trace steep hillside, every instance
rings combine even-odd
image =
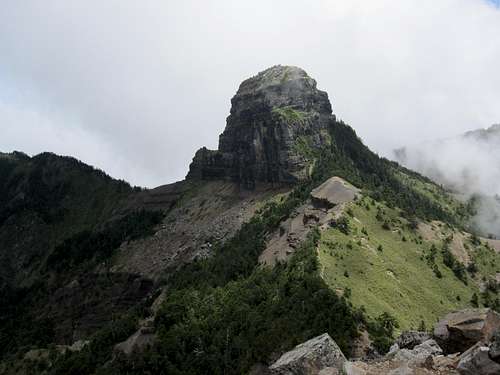
[[[132,193],[132,188],[125,182],[113,180],[103,172],[88,166],[73,158],[57,156],[49,153],[40,154],[31,158],[19,152],[4,154],[0,157],[0,241],[2,248],[0,255],[0,275],[17,286],[28,285],[34,281],[31,277],[43,263],[51,248],[66,238],[84,230],[88,230],[100,225],[111,217],[119,202]]]
[[[71,343],[92,333],[109,321],[114,313],[126,311],[145,297],[151,290],[152,282],[129,273],[103,276],[96,266],[125,240],[145,235],[162,218],[153,212],[124,210],[125,203],[135,194],[133,188],[125,182],[115,180],[100,171],[72,158],[45,153],[31,157],[18,152],[0,156],[0,293],[0,355],[11,353],[25,346]]]
[[[484,242],[475,242],[471,236],[443,222],[419,223],[417,228],[402,216],[400,210],[391,208],[370,198],[362,198],[347,208],[345,217],[348,229],[330,228],[322,232],[318,253],[322,276],[329,285],[340,293],[347,294],[355,306],[364,307],[370,316],[377,316],[387,311],[398,320],[401,329],[415,329],[421,326],[431,327],[438,318],[450,311],[472,305],[471,301],[482,293],[485,280],[495,280],[500,271],[500,255]]]
[[[498,309],[498,255],[490,246],[464,231],[471,210],[428,179],[376,155],[365,146],[351,127],[334,117],[328,97],[300,67],[274,66],[243,82],[232,101],[232,108],[217,151],[203,148],[196,153],[185,181],[144,191],[131,192],[129,187],[115,197],[92,227],[76,229],[50,249],[43,261],[26,263],[42,275],[43,291],[29,290],[26,296],[12,296],[14,307],[33,303],[32,308],[22,310],[21,319],[14,320],[15,308],[2,313],[9,327],[1,335],[16,338],[2,348],[3,362],[0,373],[93,374],[226,374],[259,373],[297,343],[328,332],[345,353],[374,354],[388,350],[396,329],[431,323],[442,313],[465,305],[488,305]],[[23,323],[33,318],[33,312],[45,318],[46,326],[39,324],[42,334]]]
[[[245,190],[237,182],[212,180],[211,181],[189,180],[177,184],[164,186],[137,194],[129,206],[163,211],[165,216],[160,227],[156,229],[155,235],[124,243],[114,254],[112,264],[112,272],[129,272],[139,274],[149,278],[158,279],[162,277],[166,269],[174,270],[187,262],[211,256],[215,245],[232,237],[244,222],[248,221],[265,202],[281,192],[287,192],[291,188],[287,186],[277,187],[267,183],[261,184],[255,190]]]

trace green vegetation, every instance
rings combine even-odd
[[[54,366],[49,369],[50,374],[58,375],[81,374],[94,374],[99,367],[103,365],[112,358],[112,350],[115,343],[123,341],[129,337],[137,328],[137,320],[142,317],[141,310],[135,309],[120,318],[112,321],[104,328],[100,330],[91,338],[90,343],[78,352],[72,352],[68,351],[54,361]],[[106,370],[102,369],[96,374],[106,374]]]
[[[351,300],[354,306],[359,307],[363,306],[369,316],[376,317],[386,312],[394,316],[402,329],[416,328],[423,321],[428,326],[432,326],[437,318],[454,309],[465,307],[471,299],[473,293],[480,293],[475,283],[464,284],[449,267],[445,266],[445,259],[434,242],[423,240],[417,231],[411,229],[408,220],[401,216],[401,212],[376,201],[374,208],[371,199],[366,197],[350,205],[354,218],[350,220],[350,234],[346,234],[337,227],[322,232],[319,248],[319,257],[323,278],[332,289],[340,288],[346,290],[350,290]],[[383,229],[384,223],[389,223],[391,230]],[[349,277],[341,277],[348,271]]]
[[[369,323],[368,326],[375,348],[381,353],[385,353],[389,351],[390,347],[394,342],[394,335],[395,331],[399,328],[399,324],[397,320],[387,312],[383,312],[374,320]]]
[[[279,265],[272,270],[256,268],[249,277],[232,281],[221,287],[211,287],[195,290],[188,288],[172,293],[156,320],[161,339],[160,349],[165,355],[163,368],[171,369],[172,373],[192,373],[203,374],[232,373],[237,374],[247,372],[254,363],[269,361],[269,355],[275,351],[286,350],[307,339],[328,331],[344,350],[348,350],[352,339],[357,335],[357,324],[361,322],[362,316],[355,313],[344,299],[338,297],[334,292],[329,290],[318,275],[315,249],[319,234],[314,232],[288,263]],[[201,357],[196,353],[205,353]]]
[[[293,146],[297,153],[311,160],[315,158],[317,154],[316,150],[312,147],[310,138],[306,136],[300,136],[298,138]]]
[[[122,218],[106,224],[104,228],[98,231],[93,232],[89,230],[82,231],[67,239],[57,246],[47,259],[47,266],[49,269],[66,270],[70,267],[74,267],[84,262],[92,259],[97,262],[108,259],[113,253],[123,242],[145,237],[154,234],[154,227],[159,224],[164,217],[163,213],[159,211],[152,211],[140,210],[126,215]]]
[[[472,258],[473,263],[477,273],[487,278],[495,278],[496,274],[500,273],[500,255],[486,243],[482,243],[479,239],[475,240],[474,235],[470,240],[470,242],[468,246],[471,250]]]
[[[118,219],[110,220],[116,213],[115,209],[135,190],[123,181],[114,180],[103,172],[72,158],[44,153],[31,158],[21,153],[13,153],[0,158],[0,239],[2,246],[0,257],[0,349],[0,358],[10,357],[34,347],[46,347],[54,341],[58,327],[61,323],[52,319],[47,312],[53,294],[69,282],[82,276],[85,280],[85,286],[91,290],[85,299],[87,304],[95,303],[112,291],[110,283],[116,290],[117,284],[126,285],[126,278],[105,276],[101,279],[90,274],[97,263],[108,259],[112,252],[124,241],[151,235],[152,229],[163,217],[162,213],[145,211],[132,212]],[[120,303],[108,302],[108,306],[101,307],[102,312],[123,311],[124,307]],[[65,306],[51,305],[51,312],[77,310],[79,306]],[[21,268],[13,269],[9,263],[13,258],[15,266]],[[18,256],[24,263],[17,262]]]
[[[436,265],[437,252],[437,248],[434,243],[433,243],[430,248],[429,252],[426,254],[424,258],[426,259],[427,263],[431,268],[437,278],[442,278],[443,276],[437,264]]]
[[[367,321],[360,310],[353,309],[345,298],[339,297],[325,283],[320,275],[316,250],[319,238],[318,232],[314,231],[310,237],[286,264],[280,264],[271,270],[257,266],[258,257],[264,248],[266,235],[278,228],[279,224],[291,214],[295,208],[308,197],[310,190],[332,174],[332,166],[340,166],[330,150],[326,150],[319,155],[311,180],[299,185],[283,200],[270,202],[230,240],[216,247],[214,256],[188,265],[166,279],[169,290],[169,298],[158,315],[156,324],[160,337],[160,342],[156,347],[139,357],[115,362],[117,373],[142,373],[147,372],[177,374],[205,373],[216,374],[244,373],[256,362],[268,362],[270,353],[289,349],[298,343],[321,333],[329,332],[346,353],[360,323],[366,325],[380,349],[385,350],[397,323],[386,310],[372,316],[379,318]],[[371,186],[368,172],[359,178],[360,186]],[[352,225],[347,218],[339,222],[341,228],[346,232]],[[342,171],[352,171],[351,164]],[[373,161],[379,159],[371,153]]]
[[[500,273],[500,255],[486,243],[482,243],[477,237],[473,236],[470,240],[470,245],[473,249],[472,253],[473,255],[472,263],[473,267],[469,267],[468,270],[472,268],[476,277],[480,279],[484,284],[484,289],[480,294],[480,298],[475,297],[475,302],[480,301],[485,306],[500,312],[500,286],[497,280],[496,275]]]
[[[405,216],[411,223],[415,217],[430,220],[441,220],[453,224],[461,224],[466,213],[465,208],[456,203],[460,208],[460,213],[452,212],[444,208],[439,202],[413,187],[413,185],[402,182],[400,175],[402,171],[414,181],[419,181],[423,184],[437,186],[428,179],[414,172],[408,170],[395,163],[379,157],[367,148],[357,136],[353,129],[342,122],[336,122],[330,129],[332,144],[330,149],[323,152],[319,157],[321,161],[319,168],[324,170],[326,174],[340,176],[356,186],[364,189],[366,194],[392,208],[397,207],[404,211]]]
[[[456,277],[461,280],[464,284],[468,284],[467,276],[465,266],[457,260],[451,252],[449,246],[451,241],[451,237],[448,237],[444,242],[442,252],[443,260],[443,264],[452,270]]]
[[[40,154],[31,158],[21,153],[13,153],[0,159],[0,241],[2,245],[0,256],[0,287],[4,283],[27,286],[37,282],[39,271],[48,256],[56,246],[66,239],[85,231],[93,231],[112,217],[116,208],[135,191],[127,183],[113,179],[101,171],[93,168],[73,158],[59,156],[49,153]],[[25,259],[21,262],[12,261],[16,259]]]
[[[313,182],[307,182],[299,185],[289,194],[281,200],[271,200],[265,204],[249,222],[244,224],[234,237],[224,243],[216,246],[214,255],[209,259],[192,263],[172,277],[168,277],[169,271],[167,274],[168,284],[177,289],[192,287],[202,282],[214,287],[223,285],[240,277],[247,277],[253,272],[258,264],[258,258],[265,246],[265,239],[267,234],[275,230],[283,220],[287,218],[298,205],[305,200],[314,184]],[[313,177],[314,182],[320,177]]]
[[[11,158],[0,158],[0,222],[0,226],[8,217],[25,212],[34,212],[46,222],[52,224],[60,223],[70,218],[74,224],[94,224],[102,217],[102,213],[124,196],[133,190],[127,182],[112,179],[102,171],[89,166],[74,158],[58,156],[50,153],[43,153],[31,158],[21,153],[15,153]],[[79,215],[73,214],[77,209]]]
[[[456,199],[454,199],[450,193],[440,186],[427,179],[408,170],[403,170],[395,174],[396,176],[404,185],[409,187],[426,197],[431,201],[438,206],[458,223],[464,222],[473,213],[471,205],[465,205]]]
[[[489,307],[500,313],[500,286],[496,280],[489,280],[485,285],[485,287],[481,294],[481,298],[484,306]]]
[[[0,289],[0,320],[0,360],[7,354],[15,353],[21,347],[26,346],[43,347],[51,343],[54,337],[54,329],[53,322],[48,319],[38,317],[38,320],[26,319],[33,304],[24,304],[30,292],[28,288],[14,288],[5,283]],[[37,285],[33,287],[43,289],[43,286]]]
[[[6,363],[3,368],[0,368],[0,372],[7,374],[24,374],[28,375],[43,374],[63,375],[70,374],[109,374],[104,369],[98,370],[99,367],[104,365],[107,361],[112,360],[113,347],[115,343],[124,340],[134,332],[137,327],[137,320],[143,316],[141,309],[137,307],[128,313],[117,319],[111,320],[107,326],[101,329],[90,338],[90,342],[81,351],[75,352],[67,351],[61,354],[55,346],[49,345],[47,351],[47,355],[42,357],[38,360],[18,362],[14,361]]]
[[[74,236],[57,246],[47,259],[46,272],[57,271],[61,283],[69,278],[83,274],[94,265],[109,258],[113,252],[123,241],[136,239],[152,234],[154,226],[160,222],[163,217],[163,213],[141,210],[127,215],[120,219],[107,224],[102,230],[94,232],[83,232]],[[0,356],[13,353],[24,345],[34,345],[43,347],[54,340],[54,322],[47,318],[33,317],[33,310],[37,305],[38,301],[48,301],[50,290],[49,284],[51,279],[47,276],[40,282],[28,288],[15,289],[6,285],[0,288],[0,297],[3,302],[0,311]],[[94,284],[96,294],[103,294],[103,290],[99,290],[99,283]],[[78,268],[83,262],[87,262],[83,268]]]
[[[427,192],[415,188],[401,179],[403,173],[426,186],[433,183],[378,156],[365,147],[351,128],[341,122],[335,122],[330,129],[331,144],[310,154],[314,167],[309,180],[299,184],[283,199],[270,200],[231,240],[215,245],[213,257],[196,261],[177,270],[167,270],[163,281],[168,291],[168,298],[157,315],[155,324],[159,338],[158,344],[146,352],[110,362],[112,346],[133,332],[138,315],[132,312],[112,321],[110,326],[96,333],[87,349],[57,357],[48,373],[63,374],[144,374],[246,374],[252,365],[259,362],[268,363],[272,356],[316,335],[328,332],[347,354],[360,326],[367,328],[379,350],[386,351],[395,330],[424,323],[430,326],[437,316],[471,300],[475,287],[463,285],[443,262],[442,254],[437,252],[431,256],[433,264],[442,268],[442,278],[438,279],[426,260],[430,245],[416,236],[417,218],[432,220],[439,219],[451,224],[460,224],[462,218]],[[84,269],[96,260],[106,260],[122,241],[150,234],[152,228],[161,218],[153,213],[141,213],[114,222],[111,227],[102,225],[109,217],[110,208],[132,189],[117,182],[111,183],[116,189],[91,190],[83,194],[69,182],[88,179],[92,182],[81,181],[82,185],[95,183],[92,176],[104,177],[92,169],[86,177],[68,174],[69,180],[51,179],[48,172],[38,173],[38,167],[33,169],[35,191],[28,209],[52,223],[61,223],[62,233],[54,242],[57,247],[48,261],[46,269],[61,271],[61,280],[77,266]],[[363,190],[368,197],[349,207],[345,216],[331,223],[332,227],[320,234],[315,229],[286,264],[279,264],[272,269],[259,266],[258,259],[269,235],[307,199],[312,188],[334,174],[342,177]],[[272,111],[290,124],[299,124],[306,120],[304,113],[285,106]],[[42,340],[37,341],[30,329],[26,340],[40,346],[50,343],[53,326],[40,325]],[[13,291],[14,304],[3,318],[10,319],[22,304],[29,305],[30,299],[15,294],[20,291]],[[21,347],[5,345],[13,331],[1,331],[0,338],[10,355]],[[43,284],[37,301],[47,300]],[[303,139],[303,152],[309,152],[307,138]],[[16,203],[9,205],[19,212],[25,209]],[[344,288],[344,296],[336,295],[336,287]],[[108,193],[114,197],[109,204],[105,204]],[[90,198],[91,193],[99,193],[96,201]],[[71,226],[69,219],[74,217],[77,225]],[[4,217],[12,216],[13,212],[4,211]],[[62,199],[69,194],[73,200]],[[83,213],[84,220],[75,217]],[[89,210],[85,205],[99,208]]]
[[[345,216],[341,216],[341,217],[331,222],[330,225],[332,228],[336,228],[341,232],[346,235],[350,235],[350,223],[349,219]]]
[[[304,112],[296,110],[288,106],[283,107],[277,107],[273,108],[272,113],[277,115],[285,122],[290,125],[301,124],[305,121],[307,114]]]
[[[256,267],[245,277],[246,262],[237,262],[228,268],[233,280],[228,280],[225,268],[219,268],[214,264],[204,266],[200,264],[187,266],[177,274],[171,284],[176,285],[169,292],[169,297],[157,316],[156,325],[160,339],[158,345],[141,355],[130,358],[121,358],[113,363],[113,367],[101,368],[108,374],[134,373],[177,374],[238,374],[247,372],[255,362],[267,362],[272,352],[289,349],[304,340],[328,331],[344,350],[348,350],[353,338],[357,335],[357,325],[363,322],[363,313],[354,311],[346,300],[338,296],[325,285],[318,273],[318,266],[315,250],[320,235],[315,230],[287,264],[280,264],[273,269]],[[80,362],[80,354],[69,354],[56,361],[56,368],[64,370],[66,374],[93,373],[94,367],[87,367],[82,371],[71,364]],[[237,247],[233,241],[233,250],[243,245],[256,231],[241,231]],[[236,264],[243,268],[239,274],[235,272]],[[275,210],[271,209],[265,216],[272,217]],[[382,332],[378,325],[374,322],[374,329]],[[200,274],[202,268],[212,271]],[[213,263],[209,259],[198,263]],[[83,364],[88,362],[84,353]]]

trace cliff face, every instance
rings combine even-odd
[[[232,106],[225,130],[220,136],[218,150],[210,150],[203,148],[197,151],[186,178],[207,180],[216,179],[229,180],[237,182],[247,189],[253,189],[258,182],[288,184],[307,178],[314,161],[314,153],[322,146],[330,143],[327,127],[335,121],[327,93],[317,89],[315,80],[309,77],[305,71],[296,67],[278,65],[270,68],[243,82],[231,102]]]

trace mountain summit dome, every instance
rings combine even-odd
[[[236,94],[231,101],[232,105],[224,132],[220,136],[218,150],[210,150],[203,148],[197,151],[190,168],[187,178],[204,180],[217,179],[236,181],[248,189],[253,189],[257,183],[291,183],[308,178],[315,159],[313,154],[323,146],[331,143],[327,128],[335,122],[327,93],[317,89],[316,81],[310,77],[302,68],[277,65],[263,71],[253,77],[242,82]]]
[[[277,108],[290,106],[297,110],[308,111],[314,111],[331,114],[332,110],[326,93],[317,89],[316,81],[310,77],[303,69],[293,66],[286,66],[276,65],[261,72],[257,75],[242,82],[235,96],[232,100],[232,106],[231,115],[239,110],[241,106],[245,107],[252,102],[265,102],[269,107]]]

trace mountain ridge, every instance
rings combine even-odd
[[[43,258],[52,260],[36,264],[42,275],[33,289],[14,291],[7,309],[0,311],[0,320],[10,323],[0,327],[0,373],[30,373],[31,361],[21,360],[33,347],[51,356],[34,361],[45,374],[119,373],[232,374],[248,373],[257,365],[269,366],[281,353],[310,338],[328,332],[345,353],[374,354],[388,350],[397,329],[430,324],[445,310],[469,306],[475,294],[477,304],[497,306],[492,281],[496,272],[496,255],[484,242],[462,231],[471,212],[442,188],[417,173],[379,157],[365,146],[352,128],[333,116],[327,95],[317,90],[315,81],[299,68],[275,66],[243,82],[235,98],[218,151],[203,151],[196,154],[185,181],[140,191],[128,187],[108,203],[105,194],[94,197],[105,202],[102,219],[97,213],[90,222],[60,238],[54,246],[44,246]],[[93,184],[80,183],[75,197],[92,195]],[[120,183],[105,179],[105,191]],[[49,348],[55,344],[64,345],[65,354]],[[340,183],[345,189],[340,200],[329,195],[339,193]],[[276,259],[273,246],[277,243],[282,253]],[[134,344],[137,337],[144,339],[144,345]],[[87,301],[80,309],[78,302],[82,297]],[[132,345],[127,354],[120,349]],[[43,307],[50,300],[50,311]]]

